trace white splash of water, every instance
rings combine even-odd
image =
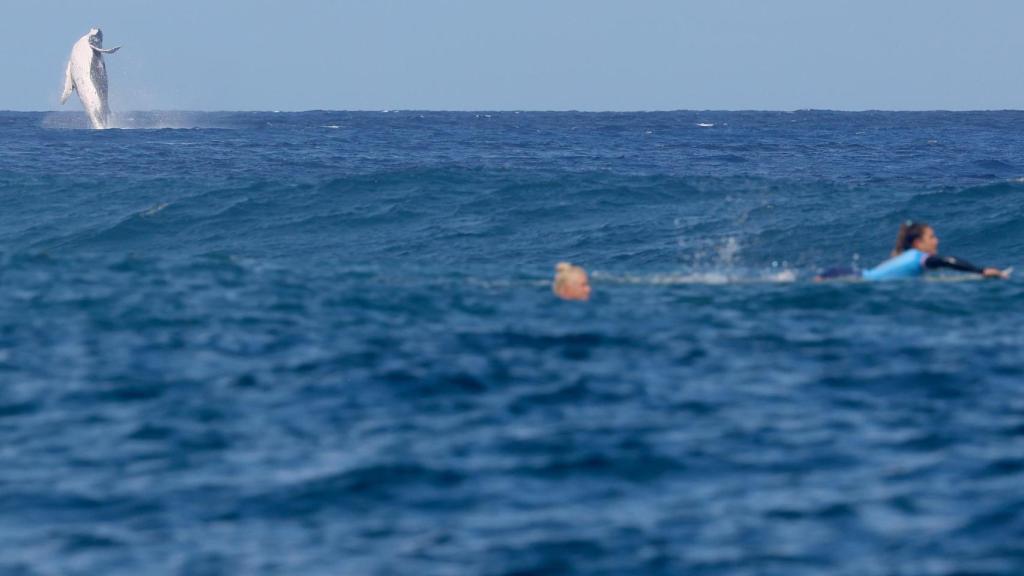
[[[734,237],[729,236],[724,243],[715,248],[719,261],[721,265],[729,266],[733,265],[735,259],[741,250],[740,242]]]
[[[213,116],[208,113],[176,111],[129,112],[112,113],[110,118],[109,129],[132,130],[192,129],[226,129],[232,127],[213,120]],[[44,115],[41,121],[41,127],[46,129],[67,130],[92,130],[87,117],[83,112],[51,112]]]
[[[614,284],[655,285],[712,285],[774,283],[789,283],[796,282],[798,278],[796,273],[790,269],[771,273],[751,273],[737,270],[728,272],[716,271],[669,274],[635,275],[616,275],[595,271],[591,275],[595,282]]]

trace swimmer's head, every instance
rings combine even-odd
[[[932,228],[927,224],[923,222],[916,222],[908,220],[900,225],[900,227],[892,254],[894,256],[902,253],[910,249],[916,249],[927,254],[936,254],[939,241]]]
[[[556,265],[556,272],[554,281],[552,287],[553,291],[558,297],[568,300],[588,300],[591,290],[587,274],[583,268],[566,262],[561,262]]]

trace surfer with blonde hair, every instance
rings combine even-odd
[[[552,287],[553,292],[559,297],[566,300],[588,300],[590,295],[591,290],[587,273],[582,267],[571,264],[567,262],[559,262],[556,266],[556,272]]]

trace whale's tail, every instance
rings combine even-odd
[[[72,61],[69,59],[66,69],[64,88],[61,98],[61,105],[65,104],[74,89],[74,84],[72,76]]]

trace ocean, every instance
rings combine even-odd
[[[1024,565],[1024,280],[961,281],[965,276],[882,283],[811,281],[817,270],[834,266],[869,267],[887,258],[901,221],[927,221],[941,240],[939,251],[985,266],[1021,266],[1024,252],[1024,112],[666,112],[662,113],[319,111],[299,113],[131,113],[114,119],[122,129],[87,131],[83,114],[0,112],[0,573],[24,575],[166,574],[713,575],[1019,575]],[[583,265],[591,274],[592,300],[568,303],[552,296],[550,279],[559,260]]]

